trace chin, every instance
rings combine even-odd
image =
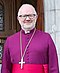
[[[34,28],[35,28],[35,24],[31,24],[29,25],[25,24],[23,27],[25,29],[29,29],[30,30]]]
[[[36,22],[28,23],[24,23],[20,22],[21,28],[25,30],[31,30],[35,28]]]

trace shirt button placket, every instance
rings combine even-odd
[[[26,54],[27,60],[26,58],[28,64],[29,62],[29,50],[27,50]]]
[[[27,51],[26,51],[26,61],[27,61],[27,63],[29,63],[29,44],[27,48]],[[29,42],[30,36],[29,35],[26,37],[26,43],[28,43]],[[27,45],[27,44],[26,44]]]

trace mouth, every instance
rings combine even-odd
[[[32,23],[32,20],[24,20],[26,21],[22,21],[25,23]]]

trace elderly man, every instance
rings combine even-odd
[[[32,5],[28,4],[23,4],[20,8],[18,12],[18,14],[17,18],[21,26],[21,30],[15,34],[10,36],[11,37],[8,37],[4,45],[4,49],[2,61],[2,73],[59,73],[58,62],[57,54],[55,46],[51,37],[49,34],[36,29],[35,27],[37,19],[38,16],[36,10],[35,12],[35,8]]]

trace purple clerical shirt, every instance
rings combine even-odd
[[[53,41],[51,37],[48,33],[43,32],[39,30],[36,30],[36,31],[32,40],[30,44],[27,49],[26,53],[24,57],[24,60],[26,64],[48,64],[49,66],[49,73],[59,73],[58,65],[58,61],[56,49]],[[21,62],[21,57],[20,42],[20,32],[17,32],[17,33],[7,38],[7,39],[4,45],[4,49],[2,61],[2,73],[11,73],[12,68],[12,64],[18,64],[19,62],[20,60]],[[25,34],[23,30],[22,31],[22,49],[24,53],[25,46],[27,45],[27,44],[34,30],[32,30],[29,34]]]

